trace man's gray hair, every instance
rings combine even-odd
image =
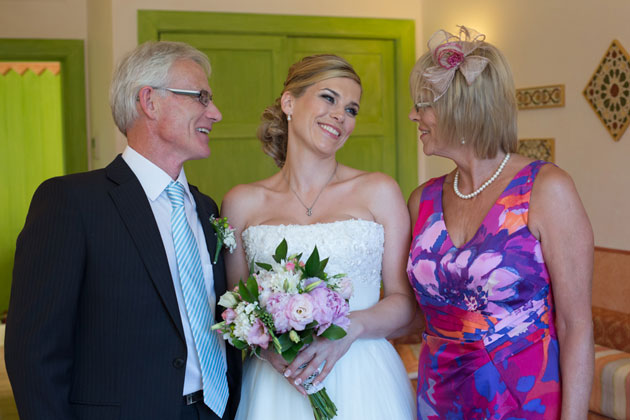
[[[138,115],[136,104],[140,89],[145,86],[166,87],[170,81],[169,72],[172,65],[178,60],[191,60],[201,66],[208,77],[210,77],[211,69],[209,61],[206,55],[190,45],[180,42],[158,41],[160,42],[150,41],[142,44],[125,56],[115,69],[110,88],[110,105],[115,123],[121,132],[126,135],[128,129],[132,126]]]

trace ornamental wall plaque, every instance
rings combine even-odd
[[[614,140],[618,141],[624,133],[630,122],[630,57],[618,41],[614,39],[582,93],[585,97],[598,117]]]
[[[524,88],[516,89],[516,97],[518,108],[522,110],[529,109],[556,107],[563,107],[565,104],[565,86],[561,84],[559,85],[554,85],[538,87]]]
[[[534,138],[530,139],[518,139],[518,153],[524,156],[553,163],[555,160],[555,142],[553,138]]]

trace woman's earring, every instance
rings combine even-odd
[[[462,145],[465,145],[466,143],[466,141],[464,137],[462,137],[460,141]]]
[[[291,114],[287,114],[287,121],[291,121],[292,117],[291,118]]]

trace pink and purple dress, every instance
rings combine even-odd
[[[530,195],[535,177],[544,162],[536,161],[521,169],[495,203],[470,241],[459,248],[453,245],[446,228],[442,206],[442,193],[445,177],[431,179],[423,189],[407,269],[409,278],[426,320],[419,363],[417,398],[418,418],[429,420],[480,419],[511,420],[556,419],[560,417],[561,395],[558,342],[554,322],[554,309],[549,274],[542,255],[540,243],[527,228]]]

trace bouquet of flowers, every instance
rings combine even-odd
[[[350,323],[348,302],[353,292],[351,280],[343,274],[329,275],[323,271],[329,258],[320,261],[317,246],[305,263],[301,261],[301,254],[287,256],[287,243],[284,239],[277,247],[271,264],[257,262],[258,271],[253,268],[245,284],[242,279],[236,288],[220,297],[218,304],[226,308],[222,315],[223,321],[211,327],[219,330],[230,344],[244,351],[248,350],[257,355],[271,343],[277,353],[290,363],[304,346],[312,342],[317,335],[333,340],[344,337]],[[302,385],[308,394],[316,420],[328,420],[335,417],[337,410],[322,384],[313,387],[314,373]]]

